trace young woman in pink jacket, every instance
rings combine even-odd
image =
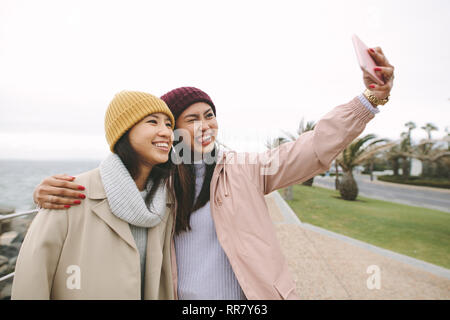
[[[170,180],[170,189],[175,198],[176,220],[172,248],[172,269],[175,298],[183,299],[297,299],[296,289],[286,261],[281,251],[264,199],[264,195],[281,188],[302,182],[328,169],[336,156],[364,130],[365,126],[378,111],[377,105],[387,102],[393,83],[394,68],[387,60],[381,49],[377,48],[368,50],[378,65],[376,70],[385,80],[383,86],[376,85],[366,73],[363,77],[366,91],[349,102],[338,106],[325,115],[317,124],[314,130],[304,133],[296,141],[284,144],[277,148],[257,155],[219,150],[215,142],[218,130],[215,105],[207,94],[197,88],[185,87],[172,90],[161,97],[168,105],[175,117],[177,129],[184,140],[175,146],[172,159],[177,164]],[[74,200],[79,198],[78,186],[68,175],[57,175],[45,179],[34,193],[35,202],[46,208],[63,208],[74,204]]]

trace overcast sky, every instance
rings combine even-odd
[[[433,137],[442,137],[450,123],[450,0],[402,1],[365,0],[349,1],[168,1],[38,1],[0,0],[0,158],[53,159],[105,158],[109,151],[104,135],[104,113],[115,93],[125,89],[145,91],[159,96],[178,86],[195,86],[207,92],[215,102],[220,131],[218,136],[225,144],[239,151],[262,151],[266,140],[281,134],[283,129],[294,133],[301,118],[316,121],[335,106],[347,102],[363,91],[362,73],[358,66],[351,39],[352,34],[357,34],[369,47],[380,46],[396,69],[396,78],[390,101],[367,126],[363,134],[374,133],[381,137],[398,139],[407,121],[414,121],[419,127],[412,136],[416,139],[425,138],[425,132],[419,128],[430,121],[440,129]]]

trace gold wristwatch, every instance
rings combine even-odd
[[[389,100],[389,96],[383,99],[380,99],[375,96],[369,89],[366,89],[363,94],[375,107],[379,105],[383,105],[387,103]]]

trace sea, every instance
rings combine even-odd
[[[43,160],[10,160],[0,159],[0,208],[14,208],[16,212],[33,209],[35,208],[33,201],[33,192],[35,188],[45,177],[64,173],[73,176],[93,169],[99,166],[102,160],[51,160],[47,161]]]

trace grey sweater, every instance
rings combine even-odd
[[[213,220],[211,214],[210,203],[208,202],[205,206],[192,213],[190,220],[191,230],[175,236],[175,244],[178,278],[178,298],[181,300],[191,300],[205,299],[220,300],[224,299],[231,300],[244,300],[245,296],[238,282],[227,257],[218,240]],[[195,164],[196,176],[196,198],[198,197],[203,183],[206,165],[202,164]]]
[[[137,247],[139,252],[140,257],[141,273],[141,299],[145,298],[144,297],[145,279],[145,274],[147,242],[147,238],[148,228],[146,227],[142,227],[136,226],[130,223],[129,225]],[[141,196],[142,196],[144,200],[148,192],[149,191],[145,190],[140,192]]]

